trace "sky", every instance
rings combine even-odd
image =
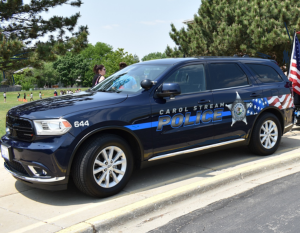
[[[103,42],[113,46],[114,49],[123,48],[129,53],[138,55],[140,59],[152,52],[164,52],[167,45],[174,47],[175,44],[169,35],[171,28],[170,24],[173,23],[178,30],[185,26],[182,22],[189,19],[193,19],[194,14],[198,12],[201,2],[200,0],[153,0],[149,1],[141,0],[129,0],[125,1],[117,0],[83,0],[83,4],[80,8],[68,6],[60,6],[53,8],[47,13],[40,14],[46,19],[53,15],[64,16],[70,16],[79,11],[81,15],[77,25],[88,25],[90,35],[88,37],[89,43]],[[24,4],[31,2],[28,0],[24,0]]]

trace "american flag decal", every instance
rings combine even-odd
[[[260,98],[256,99],[252,99],[249,106],[247,110],[247,116],[252,115],[257,115],[260,111],[264,109],[264,108],[269,106],[267,98]]]
[[[260,111],[269,106],[273,106],[278,108],[280,109],[284,109],[293,108],[294,106],[293,99],[290,93],[285,95],[275,96],[262,98],[254,99],[253,98],[250,102],[250,104],[247,110],[247,116],[252,115],[257,115]]]
[[[292,99],[291,94],[285,94],[287,95],[283,95],[270,97],[267,98],[269,106],[274,106],[280,108],[278,109],[283,109],[290,108],[294,107],[293,101],[293,97]]]

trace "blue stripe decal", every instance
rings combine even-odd
[[[151,122],[147,122],[149,123],[144,123],[132,125],[130,125],[124,126],[127,128],[131,130],[138,130],[150,128],[152,127],[151,124]],[[158,122],[156,122],[157,124],[158,126]]]
[[[156,122],[150,122],[138,124],[124,126],[127,128],[134,131],[136,130],[140,130],[144,129],[153,128],[158,126],[158,121],[154,121]],[[231,111],[225,111],[227,112],[222,112],[222,117],[229,116],[231,116]],[[196,120],[196,116],[191,116],[190,119],[190,121],[194,121]]]

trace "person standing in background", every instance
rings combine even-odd
[[[24,103],[26,100],[26,93],[24,91]]]
[[[124,62],[120,62],[119,65],[119,70],[123,69],[123,68],[127,67],[127,64]]]
[[[6,103],[6,92],[3,93],[4,99],[4,103]]]
[[[57,96],[57,91],[55,89],[54,94],[54,96]]]
[[[33,102],[34,101],[33,98],[33,93],[31,91],[30,98],[30,103],[32,99]]]
[[[20,95],[20,93],[18,93],[17,97],[17,101],[19,101]]]
[[[39,94],[39,98],[42,99],[42,95],[40,91]]]
[[[95,74],[95,75],[92,82],[92,87],[103,81],[105,79],[104,75],[106,74],[106,70],[104,66],[102,65],[95,65],[93,70]]]

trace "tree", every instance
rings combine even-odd
[[[99,42],[98,41],[95,45],[89,44],[88,44],[87,48],[84,49],[80,54],[85,58],[89,60],[93,63],[93,60],[98,60],[105,56],[109,53],[113,51],[113,47],[112,46],[105,43]]]
[[[152,60],[157,59],[167,58],[167,55],[164,53],[156,52],[152,52],[154,53],[149,53],[149,54],[144,56],[142,59],[142,61]]]
[[[65,54],[67,55],[61,57],[56,61],[53,63],[53,67],[57,72],[59,76],[61,82],[66,86],[71,85],[69,86],[73,86],[76,82],[76,81],[80,76],[80,79],[85,79],[86,72],[87,72],[89,68],[89,64],[87,60],[80,54],[78,55],[74,55],[70,53]]]
[[[106,55],[105,60],[102,61],[102,63],[106,68],[106,76],[109,76],[119,70],[119,63],[121,62],[125,62],[128,66],[130,65],[138,62],[137,58],[133,55],[128,53],[129,52],[125,52],[123,48],[118,48],[118,49]]]
[[[139,57],[135,54],[133,57],[134,57],[135,63],[139,63],[140,61]]]
[[[33,74],[32,69],[26,68],[28,69],[25,69],[21,72],[17,73],[12,76],[14,76],[14,80],[16,85],[20,85],[22,86],[22,90],[29,90],[29,89],[34,87],[35,81],[36,81],[34,77],[33,79]]]
[[[29,4],[23,4],[23,0],[0,0],[0,7],[1,10],[0,15],[1,26],[0,31],[0,70],[16,70],[29,66],[38,68],[41,67],[44,61],[53,61],[57,59],[57,55],[64,54],[68,51],[74,53],[78,53],[87,46],[87,36],[88,34],[86,26],[80,26],[78,32],[73,31],[81,14],[78,13],[69,17],[53,16],[48,20],[44,20],[40,15],[41,12],[47,12],[51,8],[63,5],[69,5],[79,7],[83,4],[81,0],[31,0]],[[38,40],[49,32],[53,33],[58,32],[57,38],[50,34],[48,41],[44,42]]]
[[[93,57],[92,62],[89,63],[88,68],[82,81],[83,86],[85,86],[90,87],[92,84],[92,80],[94,75],[93,70],[94,65],[99,65],[101,64],[105,66],[106,70],[106,74],[105,76],[107,77],[116,72],[119,70],[119,64],[120,62],[124,62],[128,65],[130,65],[139,62],[139,61],[138,57],[128,53],[123,50],[125,49],[118,48],[117,50],[109,52],[104,56],[100,57],[102,56]]]
[[[267,1],[255,0],[203,0],[198,12],[194,17],[194,22],[188,25],[187,29],[177,30],[172,23],[171,28],[170,36],[180,48],[175,51],[168,46],[165,53],[170,56],[177,56],[179,51],[188,56],[203,56],[207,55],[232,56],[235,54],[242,55],[258,56],[258,52],[268,55],[282,65],[284,49],[290,51],[291,45],[284,23],[286,23],[289,29],[300,28],[300,2],[296,0],[284,1],[286,0],[271,0]]]
[[[43,64],[43,68],[41,69],[34,69],[33,72],[33,76],[35,79],[35,83],[40,88],[45,86],[46,83],[48,87],[58,83],[60,81],[58,72],[53,68],[53,64],[52,62],[48,62]]]

